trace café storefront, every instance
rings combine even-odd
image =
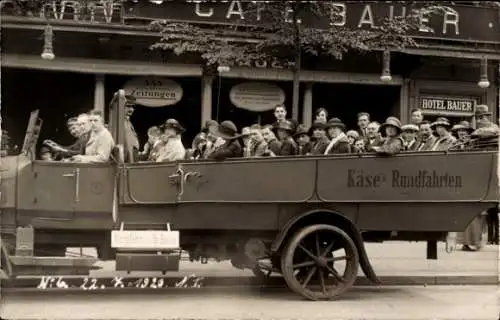
[[[38,14],[19,17],[2,7],[2,103],[2,117],[9,131],[15,131],[17,141],[24,133],[13,127],[24,127],[30,111],[39,107],[50,129],[42,133],[42,138],[64,133],[65,118],[92,108],[105,110],[115,91],[122,88],[137,97],[139,106],[133,120],[143,140],[148,127],[159,123],[170,116],[176,118],[187,127],[186,145],[207,119],[234,120],[239,127],[256,122],[269,123],[273,121],[272,108],[282,102],[292,115],[292,71],[275,61],[259,61],[226,70],[217,74],[207,73],[197,57],[154,52],[147,49],[159,38],[144,25],[149,21],[161,18],[199,23],[229,23],[242,18],[239,1],[211,4],[165,2],[161,4],[144,1],[122,3],[116,0],[112,6],[105,7],[96,2],[93,15],[85,18],[68,4]],[[428,119],[444,115],[454,122],[463,119],[472,120],[476,104],[487,104],[497,119],[498,109],[500,26],[498,9],[459,5],[454,7],[456,14],[443,16],[439,21],[421,20],[434,27],[434,34],[424,30],[415,35],[423,40],[419,47],[392,54],[391,64],[392,80],[382,81],[380,54],[376,52],[363,55],[349,54],[341,62],[325,59],[305,60],[300,72],[299,121],[310,125],[316,109],[325,107],[332,116],[341,117],[350,128],[356,124],[356,113],[363,111],[371,113],[374,120],[382,121],[389,115],[399,116],[406,124],[413,108],[421,108]],[[345,9],[345,21],[337,22],[352,27],[369,27],[375,24],[377,15],[402,13],[402,8],[386,4],[339,4]],[[53,61],[40,58],[44,42],[38,38],[43,34],[48,20],[54,33]],[[71,81],[57,80],[67,76]]]

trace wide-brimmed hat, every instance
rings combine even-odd
[[[432,123],[431,124],[431,128],[433,128],[437,126],[442,126],[448,128],[448,129],[451,128],[451,125],[448,119],[443,117],[439,117]]]
[[[451,131],[455,132],[459,130],[465,130],[469,132],[469,133],[475,130],[471,127],[469,122],[467,121],[462,121],[452,127],[451,130]]]
[[[252,135],[252,133],[250,127],[243,127],[241,131],[241,137],[247,137],[251,135]]]
[[[222,122],[218,125],[217,129],[214,133],[214,135],[226,140],[234,139],[240,137],[236,125],[231,121],[227,120]]]
[[[343,130],[345,129],[345,124],[338,118],[332,118],[326,123],[325,127],[328,129],[329,128],[339,128]]]
[[[419,131],[419,127],[417,125],[411,124],[406,124],[401,127],[402,132],[417,132]]]
[[[476,106],[475,114],[474,112],[475,117],[481,116],[484,115],[492,115],[492,112],[490,112],[487,105],[483,104],[479,105]]]
[[[172,128],[175,129],[178,133],[182,133],[186,131],[185,130],[180,123],[176,120],[171,118],[171,119],[166,120],[166,122],[162,125],[162,129]]]
[[[302,124],[300,124],[297,128],[295,133],[294,136],[297,137],[301,136],[302,135],[307,135],[309,134],[309,130],[306,125]]]
[[[359,133],[357,131],[353,130],[349,130],[346,134],[347,137],[351,137],[355,139],[356,141],[359,137]]]
[[[136,98],[132,95],[125,95],[126,100],[125,107],[135,107],[136,103]]]
[[[219,125],[217,121],[209,119],[210,120],[206,120],[202,129],[201,128],[201,132],[207,133],[210,131],[211,133],[215,132],[218,126]]]
[[[278,130],[283,130],[287,131],[291,133],[294,133],[295,131],[295,126],[291,121],[285,120],[287,121],[282,121],[278,123],[277,124],[275,129]]]
[[[385,128],[389,126],[395,127],[400,134],[402,131],[401,127],[401,123],[399,119],[395,117],[388,117],[384,123],[379,127],[379,132],[381,132],[384,136],[385,134]]]
[[[310,128],[309,129],[309,134],[312,134],[315,130],[319,129],[324,130],[326,130],[326,123],[321,121],[314,121]]]

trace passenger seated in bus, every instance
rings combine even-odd
[[[309,135],[311,136],[312,144],[311,155],[323,155],[326,149],[330,142],[326,132],[326,123],[321,122],[319,121],[315,121],[309,130]]]
[[[89,121],[91,126],[90,137],[86,145],[84,155],[76,155],[71,158],[74,162],[93,163],[99,163],[106,162],[110,160],[111,153],[115,143],[111,134],[104,126],[104,120],[102,112],[99,110],[92,110],[89,114]]]
[[[326,126],[328,135],[331,139],[324,153],[325,155],[330,154],[336,154],[351,153],[351,148],[348,139],[345,133],[344,134],[345,127],[344,123],[338,118],[332,118],[327,122]]]
[[[359,133],[357,131],[353,130],[348,130],[346,134],[350,147],[351,145],[351,149],[353,148],[355,141],[359,139]]]
[[[185,159],[186,151],[182,143],[181,134],[185,132],[185,130],[182,126],[177,120],[173,119],[168,119],[162,127],[163,129],[163,133],[161,136],[161,141],[158,147],[158,157],[156,158],[156,162],[167,162],[181,160]]]
[[[250,137],[252,142],[251,144],[250,157],[260,157],[275,156],[275,154],[270,150],[268,145],[263,136],[261,128],[259,124],[255,124],[250,127],[250,132],[251,136]]]
[[[91,131],[91,126],[89,120],[89,115],[86,113],[82,113],[77,117],[75,121],[70,128],[70,133],[78,139],[75,142],[75,143],[67,147],[63,147],[56,143],[51,140],[44,141],[44,145],[52,149],[52,152],[56,153],[59,160],[70,160],[73,156],[77,155],[81,155],[85,154],[85,149],[90,137]]]
[[[420,128],[416,125],[412,124],[408,124],[401,127],[402,131],[401,137],[402,137],[404,145],[404,151],[415,151],[417,146],[417,136],[419,129]]]
[[[308,128],[304,125],[303,124],[299,125],[295,133],[295,139],[297,143],[298,147],[298,155],[304,156],[307,155],[311,155],[312,153],[312,142],[310,141],[309,132]]]
[[[274,110],[274,115],[276,120],[272,125],[274,131],[276,132],[279,123],[288,121],[286,120],[287,112],[285,105],[281,104],[280,104],[276,106]]]
[[[471,127],[469,122],[467,121],[462,121],[455,125],[451,128],[451,132],[455,135],[456,139],[455,143],[451,146],[450,145],[450,149],[460,150],[464,150],[466,146],[470,143],[471,135],[472,131],[474,131]]]
[[[277,124],[276,130],[278,137],[281,143],[281,148],[278,155],[281,156],[292,156],[298,154],[298,147],[296,142],[294,141],[293,136],[294,132],[296,131],[292,122],[288,121],[282,121]]]
[[[372,151],[372,147],[378,146],[382,145],[383,141],[380,130],[380,125],[378,122],[374,121],[368,124],[366,137],[363,138],[365,143],[365,150],[370,151]]]
[[[134,162],[140,156],[138,155],[140,148],[140,146],[137,134],[131,121],[131,117],[135,110],[136,98],[131,95],[126,95],[125,111],[124,132],[124,138],[125,162]]]
[[[44,161],[54,161],[54,158],[50,148],[45,146],[43,146],[40,150],[40,159]]]
[[[392,117],[388,117],[385,123],[381,125],[379,130],[384,138],[382,145],[378,146],[373,146],[372,149],[374,151],[378,154],[385,155],[393,155],[398,153],[404,150],[404,144],[403,140],[400,136],[401,132],[401,124],[398,118]]]
[[[419,128],[418,139],[417,144],[416,151],[430,151],[436,142],[437,138],[433,135],[433,132],[431,126],[431,122],[427,120],[424,120],[420,123]]]
[[[267,144],[270,151],[275,155],[279,155],[281,148],[281,143],[276,137],[275,132],[274,134],[272,125],[266,125],[262,128],[261,132],[263,137]]]
[[[220,146],[216,146],[215,150],[210,154],[208,158],[214,160],[224,160],[228,158],[235,158],[242,157],[243,153],[242,147],[239,141],[240,135],[239,135],[235,124],[231,121],[224,121],[219,124],[217,129],[214,133],[216,137],[223,139],[224,143]]]
[[[499,126],[491,121],[491,117],[492,113],[488,111],[488,106],[486,105],[478,105],[476,108],[475,114],[477,129],[478,130],[485,132],[490,131],[497,134],[499,133]]]
[[[443,117],[438,117],[436,121],[431,124],[431,128],[436,132],[437,139],[434,145],[432,146],[431,151],[446,151],[456,142],[456,138],[452,136],[450,131],[451,127],[449,120]]]
[[[241,131],[241,135],[240,135],[243,145],[242,143],[243,151],[243,157],[251,157],[252,139],[249,127],[243,127]]]
[[[328,111],[324,108],[320,108],[316,110],[315,115],[315,120],[313,121],[321,123],[326,124],[326,123],[328,119]]]
[[[197,134],[193,140],[192,144],[192,148],[188,150],[186,150],[186,159],[190,160],[194,160],[203,159],[206,151],[207,145],[207,138],[205,133],[201,132],[201,133]]]
[[[360,136],[365,138],[367,135],[367,129],[368,125],[370,122],[370,114],[366,112],[359,112],[357,116],[358,120],[357,125],[358,123],[358,128],[357,132],[358,132]]]
[[[158,126],[153,126],[148,129],[147,133],[148,137],[148,141],[145,144],[142,151],[138,153],[138,159],[141,161],[152,161],[152,158],[155,157],[154,153],[157,152],[158,146],[160,142],[161,131]]]
[[[418,126],[420,126],[420,125],[424,119],[423,114],[421,109],[417,108],[411,110],[411,121],[410,119],[411,124]]]
[[[365,140],[361,138],[358,138],[354,143],[353,148],[353,152],[356,153],[362,153],[366,152],[365,145]]]

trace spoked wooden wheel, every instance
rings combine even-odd
[[[359,265],[359,257],[357,249],[351,238],[342,230],[334,226],[321,224],[305,227],[292,236],[285,248],[281,260],[281,268],[286,282],[290,289],[310,300],[321,300],[334,299],[354,284],[357,276]]]

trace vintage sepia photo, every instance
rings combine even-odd
[[[500,319],[499,280],[499,176],[498,161],[500,93],[500,1],[298,1],[92,0],[0,0],[1,51],[0,262],[0,319],[141,319],[258,320],[409,319]]]

